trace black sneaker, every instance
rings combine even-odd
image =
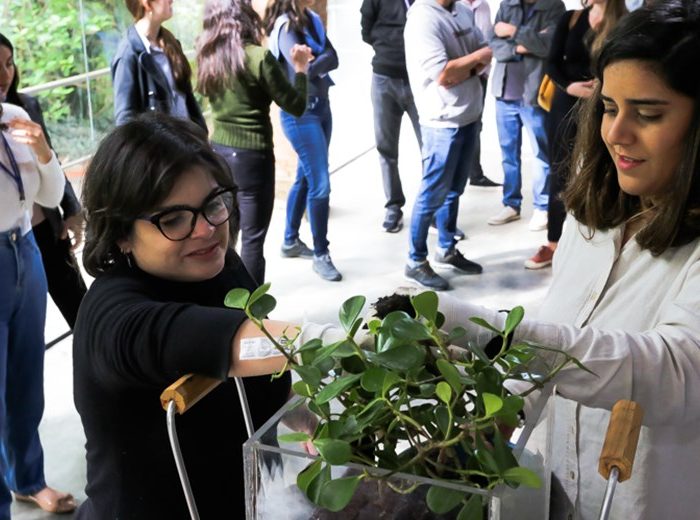
[[[465,258],[459,250],[455,249],[449,251],[443,255],[438,252],[435,256],[435,264],[442,267],[453,267],[461,271],[466,274],[481,274],[483,270],[481,265],[478,264]]]
[[[328,253],[320,256],[314,256],[312,267],[315,272],[322,278],[329,281],[341,281],[342,276],[334,265]]]
[[[455,231],[454,235],[454,239],[457,241],[461,241],[465,239],[466,239],[466,235],[464,231],[459,228],[456,228]],[[438,232],[434,218],[430,226],[429,231],[430,233],[437,234]]]
[[[298,257],[307,258],[312,258],[314,255],[312,250],[301,240],[297,238],[292,244],[283,243],[281,247],[281,256],[288,258]]]
[[[428,262],[426,261],[413,268],[407,265],[405,268],[405,277],[410,280],[430,289],[440,291],[449,289],[449,284],[447,280],[435,273]]]
[[[396,208],[391,207],[387,209],[384,221],[382,225],[384,230],[389,233],[396,233],[400,231],[403,227],[403,215],[401,210]]]
[[[485,176],[481,176],[481,177],[469,180],[469,184],[473,186],[482,187],[497,187],[502,185],[494,181]]]

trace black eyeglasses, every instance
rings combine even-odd
[[[166,238],[173,241],[181,241],[187,239],[194,230],[198,215],[201,214],[207,222],[213,226],[220,226],[229,220],[234,210],[234,200],[237,188],[224,188],[215,190],[207,197],[199,208],[183,205],[173,206],[151,216],[138,217],[139,220],[145,220],[155,225]]]

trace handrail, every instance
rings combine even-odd
[[[68,86],[76,86],[89,80],[92,79],[108,75],[110,71],[109,66],[104,68],[92,71],[44,83],[30,87],[20,89],[20,92],[25,94],[32,95],[59,87]]]

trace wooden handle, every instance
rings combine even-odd
[[[620,400],[613,407],[604,443],[599,460],[599,473],[607,480],[613,467],[617,467],[619,471],[618,481],[622,482],[630,478],[638,442],[643,414],[642,408],[636,402],[625,400]]]
[[[179,415],[184,413],[217,386],[222,382],[220,380],[192,374],[189,374],[182,377],[163,391],[160,397],[163,408],[167,410],[168,405],[170,401],[174,401]]]

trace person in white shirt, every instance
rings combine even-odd
[[[630,399],[640,404],[645,414],[632,477],[615,490],[611,519],[697,519],[700,508],[700,371],[700,113],[700,70],[695,66],[700,50],[700,2],[696,0],[667,0],[642,8],[624,17],[605,41],[593,71],[597,85],[583,112],[572,164],[580,165],[564,196],[570,215],[554,257],[552,285],[536,319],[523,321],[512,341],[526,341],[563,350],[583,362],[596,376],[574,367],[563,370],[556,379],[556,396],[550,404],[554,413],[552,509],[550,518],[597,519],[606,483],[596,472],[610,409],[618,399]],[[440,309],[446,316],[446,330],[462,324],[480,345],[489,339],[489,332],[466,320],[472,315],[503,324],[504,316],[472,304],[443,298]]]
[[[0,451],[2,455],[0,465],[0,518],[10,518],[11,490],[17,500],[34,503],[48,512],[70,512],[76,508],[72,495],[57,491],[47,486],[43,471],[43,452],[38,433],[38,428],[43,412],[44,401],[43,390],[44,328],[47,298],[47,283],[39,251],[31,229],[31,211],[34,203],[49,207],[58,206],[63,195],[65,178],[55,155],[49,146],[40,125],[32,122],[24,110],[14,105],[0,103],[0,403]]]

